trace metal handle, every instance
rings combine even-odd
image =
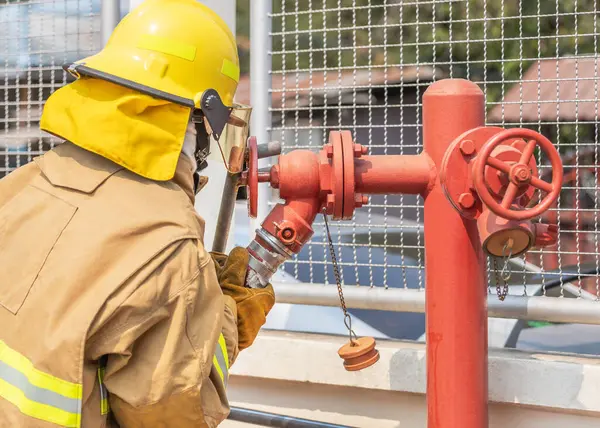
[[[280,155],[282,148],[281,143],[277,141],[272,141],[272,142],[261,144],[257,146],[258,150],[257,149],[258,155],[258,159],[261,159]]]
[[[530,129],[509,129],[496,134],[484,144],[474,164],[473,171],[474,186],[482,202],[493,212],[503,218],[513,220],[527,220],[541,215],[550,208],[559,196],[563,175],[562,161],[558,152],[554,146],[546,137]],[[518,163],[512,165],[499,160],[491,156],[494,149],[501,144],[516,138],[528,140]],[[508,176],[509,182],[507,189],[500,203],[496,201],[487,187],[485,180],[485,167],[497,169]],[[545,152],[551,162],[552,170],[552,182],[548,183],[533,175],[528,166],[530,160],[538,146]],[[531,208],[516,211],[511,208],[517,196],[520,187],[532,186],[547,193],[540,203]]]
[[[288,416],[250,409],[234,407],[232,406],[228,419],[240,422],[254,424],[267,427],[294,428],[352,428],[348,426],[329,423]]]

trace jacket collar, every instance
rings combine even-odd
[[[124,168],[107,159],[79,147],[66,141],[57,147],[34,160],[48,181],[55,186],[74,190],[88,194],[92,193],[111,176]],[[194,204],[195,199],[193,162],[185,155],[181,153],[177,166],[175,174],[172,181],[183,190]],[[201,176],[197,185],[196,194],[208,183],[208,177]]]
[[[204,176],[199,176],[197,187],[195,190],[194,175],[194,163],[188,156],[182,153],[179,158],[175,174],[172,181],[182,189],[190,199],[193,204],[195,201],[195,195],[208,183],[208,177]]]

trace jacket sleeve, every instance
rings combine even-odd
[[[107,357],[104,384],[109,394],[110,409],[121,428],[154,426],[193,427],[215,427],[226,418],[229,412],[226,390],[229,368],[238,354],[235,304],[222,294],[210,256],[196,241],[184,241],[166,250],[132,280],[137,283],[130,295],[119,304],[114,311],[108,309],[98,317],[98,325],[88,343],[88,353],[91,358]],[[107,302],[108,306],[117,306],[116,302]]]

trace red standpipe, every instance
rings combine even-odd
[[[424,152],[418,155],[366,156],[366,148],[353,142],[350,131],[330,132],[328,144],[318,153],[305,150],[293,151],[279,157],[279,162],[267,172],[256,173],[256,161],[244,177],[250,189],[256,189],[256,181],[266,182],[279,189],[283,204],[277,204],[264,221],[248,248],[251,254],[247,286],[264,286],[282,263],[300,251],[313,234],[312,223],[321,211],[337,219],[350,219],[355,209],[366,203],[368,194],[421,194],[425,200],[425,220],[427,379],[428,428],[484,428],[488,426],[488,372],[487,298],[485,252],[496,257],[503,256],[507,247],[514,254],[525,252],[533,245],[551,245],[556,239],[557,227],[534,224],[528,220],[543,213],[558,197],[562,180],[562,166],[558,152],[546,138],[528,129],[504,129],[484,126],[484,95],[476,84],[462,79],[449,79],[435,82],[425,92],[423,102]],[[533,153],[538,146],[548,155],[552,165],[552,184],[539,179]],[[367,367],[377,361],[372,338],[363,349],[345,349],[346,353],[367,359],[345,368],[351,370]],[[548,193],[535,208],[527,208],[535,187]],[[256,193],[249,190],[249,199],[256,200]],[[249,158],[256,160],[254,150]]]
[[[425,198],[424,218],[426,279],[427,397],[428,413],[428,428],[482,428],[488,426],[487,322],[485,258],[478,234],[476,221],[463,218],[452,205],[444,193],[438,177],[435,184]],[[476,84],[463,80],[441,80],[431,85],[423,96],[423,120],[424,150],[436,165],[441,165],[446,151],[454,140],[466,131],[484,125],[484,95]]]

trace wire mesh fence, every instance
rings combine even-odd
[[[600,293],[598,276],[584,273],[599,268],[598,223],[598,117],[599,113],[598,0],[414,0],[274,0],[272,18],[272,138],[282,141],[285,151],[297,148],[319,149],[327,141],[329,130],[350,129],[355,139],[375,154],[415,154],[422,150],[422,94],[433,81],[447,77],[465,77],[479,84],[487,96],[487,124],[530,127],[549,137],[559,147],[565,166],[564,189],[555,207],[542,220],[557,223],[561,231],[557,245],[533,252],[509,265],[512,272],[510,282],[516,293],[598,297]],[[100,0],[0,1],[0,178],[60,142],[38,130],[41,109],[49,94],[69,81],[62,65],[100,50]],[[358,210],[353,221],[331,224],[344,284],[408,288],[424,288],[423,206],[418,196],[372,196],[368,205]],[[315,237],[297,258],[285,265],[286,271],[304,282],[333,282],[323,221],[315,223]],[[569,285],[560,279],[571,273],[589,278]],[[545,158],[538,157],[541,174],[551,174]]]
[[[0,1],[0,178],[29,161],[48,150],[61,141],[39,131],[39,122],[43,105],[50,94],[68,82],[68,75],[62,68],[63,64],[76,60],[96,52],[101,48],[100,27],[100,0],[42,0],[38,1]]]
[[[445,77],[466,78],[480,85],[487,98],[487,124],[508,127],[531,127],[551,139],[564,157],[565,173],[562,196],[542,220],[559,224],[560,234],[557,245],[535,251],[509,264],[511,293],[578,296],[596,300],[600,294],[598,277],[585,273],[599,266],[598,229],[598,67],[598,0],[415,0],[307,0],[302,2],[275,0],[272,17],[272,92],[273,138],[282,141],[284,150],[303,148],[317,149],[327,142],[329,130],[347,129],[374,154],[415,154],[422,150],[422,94],[433,81]],[[372,197],[368,205],[357,211],[354,221],[333,224],[333,237],[345,284],[413,288],[424,288],[424,242],[422,234],[423,208],[419,197],[405,196]],[[297,258],[285,266],[285,270],[305,282],[333,282],[322,221],[315,225],[315,237]],[[542,175],[552,174],[546,158],[538,153],[539,170]],[[588,279],[568,284],[563,279],[571,273]],[[490,292],[496,291],[492,280]]]

